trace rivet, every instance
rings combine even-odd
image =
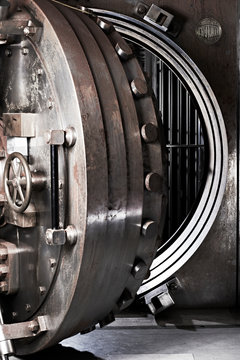
[[[128,60],[130,56],[132,56],[133,53],[132,50],[127,43],[123,40],[121,41],[120,41],[115,45],[115,49],[121,59],[126,60]]]
[[[160,192],[162,189],[162,177],[157,173],[152,172],[148,174],[147,175],[145,179],[145,185],[148,191],[156,192]]]
[[[139,280],[143,278],[147,271],[147,266],[143,260],[140,259],[136,261],[134,266],[131,272],[133,276],[136,280]]]
[[[147,11],[147,9],[144,5],[140,4],[137,9],[137,13],[140,15],[145,15]]]
[[[31,310],[31,305],[30,304],[26,304],[25,307],[26,312],[30,312]]]
[[[156,221],[148,220],[143,224],[142,229],[142,234],[145,238],[150,239],[155,238],[157,236],[158,232],[158,223]]]
[[[22,54],[26,56],[29,52],[29,49],[25,47],[23,48],[22,49]]]
[[[131,87],[132,91],[136,97],[141,97],[147,94],[148,90],[148,88],[146,83],[147,82],[139,78],[135,78],[131,83]]]
[[[45,295],[46,291],[46,287],[42,286],[41,287],[40,285],[39,290],[41,296]]]
[[[158,138],[158,129],[156,125],[150,122],[142,126],[141,131],[142,138],[146,141],[144,142],[150,143],[155,142]]]
[[[7,57],[11,57],[12,56],[12,52],[11,49],[6,49],[5,52],[5,56]]]
[[[112,24],[107,21],[100,18],[97,18],[97,21],[96,21],[99,26],[104,32],[108,34],[114,30],[114,28]]]

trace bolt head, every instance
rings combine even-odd
[[[31,332],[36,333],[38,332],[40,328],[38,322],[34,320],[35,321],[31,321],[28,326],[28,328]]]
[[[147,11],[147,9],[144,5],[140,4],[137,9],[137,13],[140,15],[145,15]]]

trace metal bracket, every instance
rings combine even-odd
[[[170,292],[177,290],[180,286],[180,281],[176,278],[174,278],[156,288],[150,292],[144,295],[145,302],[148,306],[152,313],[155,315],[158,313],[163,311],[169,307],[175,304]]]
[[[35,137],[36,119],[38,115],[39,114],[25,113],[4,113],[3,116],[4,132],[4,136],[15,137]]]
[[[174,16],[168,12],[157,6],[153,4],[152,4],[146,15],[144,16],[144,20],[152,24],[157,27],[161,30],[165,32],[167,32],[174,18]]]
[[[35,336],[39,335],[39,334],[47,331],[48,329],[46,322],[46,316],[40,316],[35,319],[30,321],[17,323],[9,324],[0,324],[0,343],[3,341],[34,337]]]
[[[42,33],[42,26],[34,19],[29,19],[29,13],[26,11],[22,10],[21,13],[17,13],[13,16],[7,19],[6,18],[7,15],[0,18],[0,34],[1,44],[5,43],[9,40],[7,39],[17,35],[20,35],[34,38],[35,41],[39,41],[40,38]]]

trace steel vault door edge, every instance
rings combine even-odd
[[[138,12],[138,5],[144,5],[149,6],[153,3],[175,15],[182,21],[183,27],[178,37],[173,39],[194,61],[206,77],[214,91],[223,113],[228,136],[229,158],[227,183],[225,195],[218,215],[212,228],[200,248],[185,265],[176,274],[182,284],[182,291],[174,298],[179,307],[222,307],[227,306],[232,307],[236,305],[236,295],[239,291],[236,285],[238,281],[238,270],[237,266],[239,249],[238,248],[238,215],[235,204],[239,202],[238,196],[237,177],[238,160],[237,155],[238,147],[238,135],[236,131],[238,127],[237,106],[238,71],[237,54],[238,18],[237,13],[238,1],[233,1],[231,8],[224,0],[203,1],[197,0],[193,6],[181,0],[175,1],[171,0],[151,1],[96,1],[68,1],[67,4],[103,8],[132,16],[138,19],[143,17]],[[207,44],[196,37],[196,29],[204,18],[212,18],[218,21],[222,28],[222,38],[214,44]]]

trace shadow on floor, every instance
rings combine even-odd
[[[70,347],[66,347],[59,344],[50,348],[39,352],[35,354],[18,357],[19,359],[34,360],[52,359],[63,360],[104,360],[104,359],[97,357],[93,354],[89,352],[82,352],[74,349]]]

